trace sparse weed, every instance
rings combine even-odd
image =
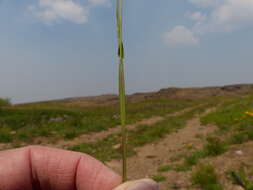
[[[230,144],[241,144],[248,140],[248,134],[244,132],[240,132],[238,133],[232,134],[228,141]]]
[[[166,177],[161,175],[156,175],[152,177],[153,180],[157,182],[162,182],[166,180]]]
[[[185,156],[185,160],[183,164],[177,166],[177,170],[181,170],[179,169],[186,170],[190,170],[192,166],[197,164],[200,159],[203,158],[210,156],[217,156],[227,151],[227,149],[226,144],[222,141],[215,137],[208,137],[207,139],[208,143],[205,145],[204,145],[203,149],[194,151],[189,155]]]
[[[66,132],[64,136],[64,139],[69,140],[71,140],[78,136],[78,132],[76,131],[68,131],[70,132]]]
[[[112,134],[105,138],[96,142],[92,143],[84,143],[71,147],[70,150],[74,151],[83,152],[89,154],[94,157],[102,161],[109,161],[113,159],[116,159],[121,158],[121,149],[114,149],[113,146],[117,145],[120,141],[121,136],[119,135],[121,134]],[[135,154],[134,150],[130,147],[129,147],[127,152],[127,156],[131,156]]]
[[[185,162],[184,164],[189,167],[190,167],[197,164],[199,159],[204,158],[206,156],[206,152],[202,150],[199,150],[195,151],[191,154],[187,156],[186,155]]]
[[[207,139],[208,143],[205,145],[203,150],[206,157],[207,156],[216,156],[222,154],[227,151],[227,148],[225,142],[221,141],[219,138],[215,137],[208,137]]]
[[[184,163],[182,164],[176,165],[173,169],[178,172],[183,172],[191,170],[191,168],[188,164]]]
[[[173,167],[170,165],[163,165],[165,166],[160,166],[157,171],[160,172],[165,172],[171,170],[173,170]]]
[[[245,170],[242,168],[238,171],[236,171],[232,170],[228,172],[230,175],[231,179],[235,184],[239,185],[245,189],[246,190],[253,190],[253,182],[251,181],[247,178]]]
[[[226,145],[237,144],[241,144],[245,142],[253,140],[253,111],[247,111],[253,109],[252,99],[252,95],[244,97],[236,98],[229,103],[227,103],[220,107],[214,112],[207,115],[201,118],[202,123],[205,124],[211,123],[216,124],[219,128],[218,133],[224,136],[225,139],[224,142],[218,142],[209,143],[209,145],[205,147],[211,155],[215,155],[220,154],[226,151]]]
[[[208,164],[204,165],[200,165],[197,169],[197,170],[192,173],[192,177],[191,178],[193,185],[198,185],[204,190],[221,190],[223,189],[221,185],[218,180],[218,177],[213,166],[212,166]]]

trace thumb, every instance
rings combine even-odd
[[[114,189],[112,190],[159,190],[159,188],[158,184],[154,181],[150,179],[139,179],[141,180],[130,181],[122,184]]]

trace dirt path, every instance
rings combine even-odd
[[[203,136],[213,132],[217,128],[214,126],[201,126],[199,118],[193,118],[187,122],[187,126],[177,132],[171,134],[159,142],[155,144],[149,144],[139,148],[136,147],[137,155],[129,158],[128,161],[128,173],[130,179],[136,179],[146,177],[151,177],[156,174],[157,174],[157,170],[160,166],[173,164],[176,155],[185,154],[190,151],[186,148],[189,146],[196,148],[200,148],[205,142],[201,139],[196,137],[198,134]],[[185,172],[177,172],[171,171],[166,173],[167,180],[161,184],[162,189],[167,189],[173,184],[179,187],[183,190],[188,184],[185,184],[185,182],[188,177],[189,173]],[[106,164],[116,171],[120,173],[121,163],[119,160],[114,160]],[[212,111],[210,108],[208,112]]]
[[[121,129],[121,127],[120,126],[116,126],[105,131],[97,132],[86,134],[84,134],[74,139],[69,141],[63,140],[57,141],[59,142],[54,143],[56,147],[60,148],[64,148],[72,146],[77,144],[84,143],[95,142],[104,138],[111,134],[119,133]],[[150,118],[144,119],[140,121],[133,124],[127,125],[127,129],[131,130],[140,125],[151,125],[163,120],[167,117],[171,117],[181,115],[186,112],[188,112],[200,106],[202,105],[200,105],[192,107],[188,108],[187,108],[177,112],[169,114],[163,117],[159,116],[155,116]]]

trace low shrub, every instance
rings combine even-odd
[[[11,105],[10,99],[5,98],[7,99],[0,98],[0,108],[3,107]]]
[[[229,173],[233,182],[238,185],[242,187],[246,190],[253,190],[253,182],[248,179],[245,171],[242,167],[239,171],[235,171],[233,170],[229,171]]]
[[[221,141],[219,138],[215,137],[208,137],[207,139],[208,143],[204,146],[204,151],[206,156],[216,156],[222,154],[227,151],[227,147],[225,142]]]
[[[192,178],[191,176],[192,184],[194,185],[198,185],[204,190],[221,190],[223,189],[221,185],[219,184],[218,177],[215,171],[214,167],[208,164],[204,164],[206,165],[200,165],[197,169],[197,170],[192,173]]]

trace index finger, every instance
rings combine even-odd
[[[121,178],[111,170],[100,162],[85,154],[74,152],[51,148],[36,146],[27,147],[0,152],[0,190],[30,190],[34,189],[49,190],[110,190],[112,189],[121,183]]]

